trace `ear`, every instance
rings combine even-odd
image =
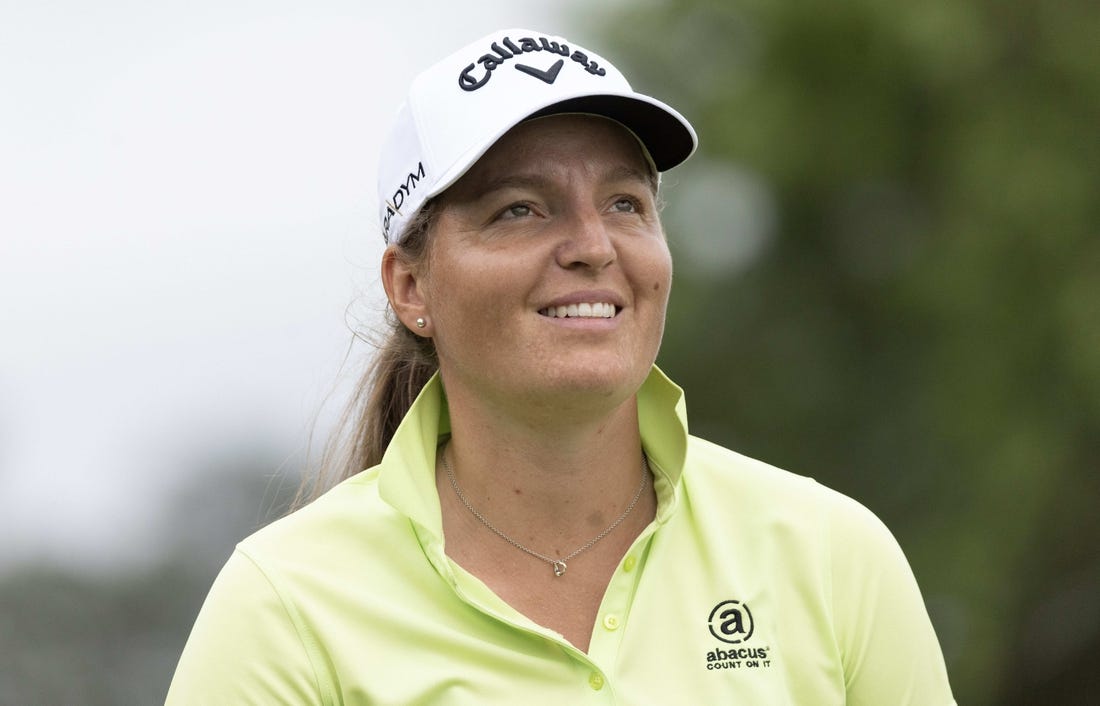
[[[382,257],[381,269],[382,281],[389,302],[400,321],[411,331],[420,336],[429,337],[431,328],[424,293],[424,284],[422,268],[413,268],[404,258],[400,257],[395,246],[391,245],[385,251]],[[428,324],[419,328],[416,323],[419,318]]]

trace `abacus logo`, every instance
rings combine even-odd
[[[754,635],[754,620],[748,605],[738,600],[725,600],[716,605],[712,610],[709,617],[709,629],[712,636],[728,645],[743,645],[741,646],[718,646],[706,653],[705,668],[710,671],[729,670],[736,672],[769,668],[772,663],[772,646],[765,644],[761,645],[759,637],[752,647],[742,646]]]
[[[748,606],[740,601],[734,600],[726,600],[715,606],[709,615],[709,628],[712,635],[720,641],[731,644],[738,644],[748,641],[752,636],[754,627],[751,613]]]

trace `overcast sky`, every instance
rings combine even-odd
[[[570,34],[558,3],[511,0],[472,3],[198,0],[171,2],[4,2],[0,19],[0,568],[22,558],[52,558],[67,562],[134,561],[154,551],[149,536],[170,497],[210,458],[255,444],[289,456],[302,450],[313,416],[335,383],[349,337],[344,309],[366,315],[382,306],[376,271],[381,242],[375,223],[374,171],[380,139],[410,77],[427,63],[498,27],[517,26]]]

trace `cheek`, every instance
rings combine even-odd
[[[667,297],[671,288],[672,274],[672,266],[671,255],[664,243],[654,255],[650,262],[651,282],[651,289],[654,295]]]
[[[437,343],[449,341],[458,343],[469,340],[480,340],[479,334],[500,327],[503,323],[497,320],[501,314],[500,302],[506,299],[511,278],[475,262],[468,262],[452,267],[438,267],[433,273],[429,288],[429,310],[435,319]]]
[[[653,299],[659,302],[659,306],[661,310],[662,325],[671,291],[672,275],[672,267],[671,256],[664,247],[662,255],[658,260],[651,278],[650,288]]]
[[[643,256],[631,264],[636,268],[635,286],[636,295],[639,299],[639,304],[644,306],[650,319],[649,324],[656,332],[663,329],[671,287],[672,271],[671,261],[667,248],[655,244],[652,248],[645,252]]]

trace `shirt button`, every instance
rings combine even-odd
[[[619,618],[613,614],[609,614],[604,617],[603,622],[604,627],[608,630],[614,631],[618,628],[620,623]]]
[[[604,678],[599,672],[592,672],[589,677],[588,683],[592,689],[598,691],[602,689],[604,685]]]
[[[635,557],[632,555],[626,558],[623,564],[623,570],[626,572],[631,572],[635,567],[637,562]]]

